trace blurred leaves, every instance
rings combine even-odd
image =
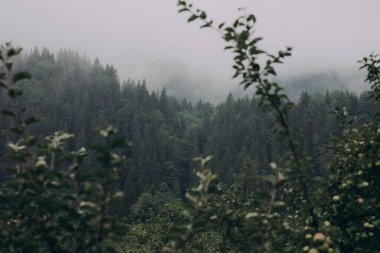
[[[29,116],[24,120],[26,110],[19,106],[18,98],[23,93],[14,83],[32,77],[26,72],[12,73],[13,62],[11,58],[19,54],[22,49],[14,48],[9,42],[0,48],[0,58],[2,62],[0,79],[1,89],[5,89],[12,102],[7,109],[2,109],[1,114],[8,116],[14,120],[9,130],[17,134],[17,140],[8,142],[9,175],[7,180],[1,182],[0,195],[0,252],[116,252],[112,244],[113,231],[117,220],[114,216],[108,214],[108,207],[115,200],[121,197],[122,193],[116,190],[114,186],[119,179],[118,167],[123,164],[124,158],[116,153],[116,149],[125,147],[127,142],[113,137],[117,130],[110,126],[98,130],[99,135],[106,140],[97,144],[99,148],[91,151],[97,153],[101,166],[97,169],[92,169],[86,177],[80,169],[83,158],[88,155],[88,151],[85,147],[71,153],[66,150],[67,142],[74,135],[61,131],[56,132],[50,136],[35,136],[26,134],[26,130],[29,125],[39,122],[35,116]]]

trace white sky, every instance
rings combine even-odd
[[[186,24],[187,14],[177,14],[176,0],[0,0],[0,42],[11,41],[27,50],[37,46],[45,46],[54,51],[64,48],[71,48],[94,59],[97,55],[103,63],[113,64],[119,71],[121,79],[133,78],[138,79],[145,77],[155,88],[164,85],[175,75],[191,76],[198,80],[207,80],[208,85],[221,85],[225,90],[236,85],[229,80],[232,74],[230,54],[223,51],[223,43],[216,33],[210,30],[200,30],[196,24]],[[249,12],[253,12],[258,19],[257,34],[264,37],[263,47],[275,51],[291,45],[294,49],[294,54],[283,68],[281,72],[284,76],[317,71],[339,71],[343,69],[353,71],[358,68],[357,60],[373,51],[380,52],[380,0],[193,0],[195,5],[205,9],[218,21],[231,20],[238,15],[238,7],[246,7]]]

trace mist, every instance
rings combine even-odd
[[[120,80],[135,79],[146,79],[149,88],[153,90],[166,86],[168,90],[181,95],[189,93],[189,96],[211,101],[218,101],[230,91],[239,89],[237,80],[230,80],[233,73],[231,55],[223,50],[223,42],[216,33],[210,30],[200,30],[196,24],[186,24],[187,15],[177,14],[176,0],[118,0],[108,1],[92,0],[68,1],[48,0],[14,0],[1,2],[0,29],[1,42],[10,41],[27,51],[44,46],[55,52],[61,49],[73,49],[92,58],[99,57],[102,62],[114,65],[118,70]],[[260,1],[194,0],[194,5],[206,10],[217,21],[230,21],[239,15],[238,8],[245,6],[248,12],[254,13],[258,20],[256,29],[257,35],[264,37],[262,45],[265,49],[274,52],[289,46],[293,47],[294,53],[279,70],[279,79],[291,88],[292,79],[304,76],[334,73],[338,86],[334,87],[332,82],[330,89],[346,89],[359,92],[364,89],[361,81],[363,76],[358,70],[357,60],[373,51],[379,51],[380,37],[377,26],[380,22],[380,2],[376,0],[342,0],[330,1],[326,0],[312,1],[293,0],[289,1],[273,0]]]

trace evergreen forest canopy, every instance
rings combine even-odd
[[[281,87],[269,78],[276,75],[275,66],[291,54],[290,48],[273,55],[265,52],[258,47],[259,40],[252,31],[257,18],[249,15],[238,18],[230,27],[224,24],[217,25],[229,49],[234,50],[236,77],[241,77],[243,87],[256,86],[255,95],[237,99],[230,93],[218,106],[202,101],[195,103],[168,95],[165,88],[159,91],[149,91],[145,81],[120,82],[115,67],[101,64],[97,58],[94,62],[69,50],[53,55],[47,48],[19,56],[20,50],[6,43],[1,49],[0,91],[1,128],[0,143],[0,252],[310,252],[380,252],[377,240],[380,236],[379,197],[379,124],[378,111],[380,60],[373,55],[362,60],[361,64],[368,72],[367,81],[372,84],[371,91],[360,94],[338,91],[315,94],[302,93],[297,104],[293,105],[282,91]],[[208,19],[207,14],[184,1],[179,1],[180,12],[190,13],[189,22],[200,20],[203,28],[214,27],[213,21]],[[254,60],[263,53],[269,60],[262,67]]]
[[[285,154],[283,145],[271,128],[272,117],[259,109],[256,96],[235,99],[231,93],[227,95],[225,101],[216,106],[202,101],[193,104],[185,99],[179,100],[166,94],[165,88],[160,91],[149,91],[145,81],[131,81],[120,83],[115,69],[111,66],[102,66],[97,58],[93,63],[72,51],[61,51],[56,57],[45,48],[40,53],[38,49],[18,59],[16,66],[20,69],[29,71],[33,78],[22,83],[23,96],[20,98],[30,114],[42,120],[30,129],[34,135],[45,135],[61,129],[76,136],[65,144],[69,150],[75,150],[95,141],[92,129],[110,124],[118,128],[118,135],[126,138],[132,145],[125,155],[129,157],[128,164],[123,171],[121,190],[128,192],[121,213],[126,214],[142,193],[160,190],[172,198],[184,198],[184,194],[192,182],[191,175],[195,165],[192,161],[194,157],[214,156],[211,165],[217,169],[217,173],[222,181],[230,184],[244,162],[252,163],[262,175],[271,173],[267,165],[273,161],[277,161]],[[291,113],[293,128],[301,128],[301,144],[304,151],[321,164],[325,164],[328,158],[327,146],[331,134],[341,134],[343,129],[333,113],[336,108],[346,108],[355,118],[354,125],[359,126],[372,120],[377,108],[373,100],[368,99],[369,93],[364,93],[359,96],[348,92],[333,91],[328,93],[309,95],[306,91],[302,94],[296,107]],[[3,114],[2,129],[6,129],[7,117]],[[315,173],[322,173],[320,164],[315,164]],[[92,166],[90,156],[86,162],[88,168]],[[4,145],[2,152],[6,152]]]

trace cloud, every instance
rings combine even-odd
[[[38,46],[46,46],[54,51],[64,48],[71,48],[92,58],[99,57],[102,61],[115,65],[122,79],[132,78],[137,79],[147,78],[154,87],[170,82],[173,75],[182,75],[179,67],[174,74],[169,74],[173,69],[173,65],[186,66],[183,77],[199,80],[207,80],[224,92],[236,87],[236,82],[230,81],[232,60],[229,53],[223,52],[223,43],[218,34],[211,31],[200,30],[196,24],[186,24],[186,15],[177,13],[176,0],[114,0],[110,1],[98,0],[14,0],[1,3],[2,11],[0,18],[0,38],[4,41],[11,41],[28,49]],[[343,69],[356,69],[358,59],[372,51],[380,51],[380,33],[376,32],[380,21],[380,0],[321,0],[315,1],[293,0],[286,1],[278,0],[253,1],[249,0],[224,1],[218,0],[194,0],[195,5],[205,9],[219,21],[229,21],[238,15],[237,8],[243,6],[247,7],[247,11],[252,11],[258,17],[257,34],[264,37],[263,47],[271,51],[276,51],[287,46],[293,46],[294,54],[281,69],[280,73],[285,76],[320,71],[339,71]],[[193,89],[205,89],[204,85],[197,85]]]

